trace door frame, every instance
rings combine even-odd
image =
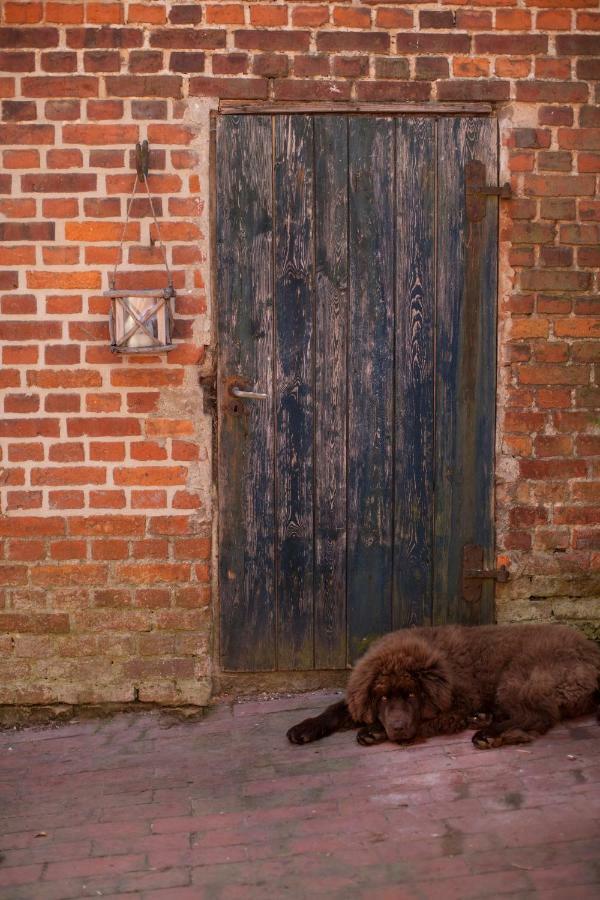
[[[225,115],[332,115],[427,116],[482,117],[496,120],[497,161],[497,176],[499,181],[502,164],[499,111],[492,103],[466,103],[342,102],[284,102],[220,100],[209,111],[209,174],[208,197],[210,230],[208,243],[211,305],[211,328],[214,358],[211,377],[203,380],[205,412],[211,412],[213,420],[213,499],[212,522],[213,543],[212,560],[212,583],[213,587],[211,656],[215,692],[234,690],[242,694],[265,690],[279,691],[345,687],[350,664],[344,669],[325,669],[266,671],[232,671],[223,669],[221,657],[221,608],[220,561],[221,539],[219,467],[219,395],[220,337],[218,324],[217,261],[217,121]],[[500,330],[498,326],[499,297],[501,293],[500,261],[501,235],[498,221],[496,266],[497,270],[495,303],[496,319],[494,382],[496,399],[494,411],[493,471],[495,474],[497,454],[498,359]],[[495,556],[496,520],[496,498],[493,490],[491,506],[493,541],[491,554]],[[499,218],[499,204],[496,213]]]

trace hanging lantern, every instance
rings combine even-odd
[[[132,204],[139,181],[145,186],[161,249],[168,282],[164,289],[150,290],[117,290],[116,283],[119,258],[115,264],[111,279],[111,289],[103,294],[111,300],[109,327],[112,352],[125,354],[166,352],[172,349],[173,315],[172,305],[175,293],[165,251],[147,182],[149,149],[148,141],[136,144],[136,163],[137,173],[132,193],[128,203],[126,217],[120,244],[122,249]]]

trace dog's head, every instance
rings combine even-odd
[[[441,655],[420,638],[408,632],[389,635],[374,644],[357,665],[350,676],[347,692],[349,710],[355,721],[370,724],[380,721],[390,741],[405,742],[412,740],[418,735],[421,723],[436,716],[450,708],[452,700],[452,691],[448,669]]]

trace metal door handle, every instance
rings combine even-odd
[[[243,399],[264,400],[268,399],[268,394],[254,391],[246,391],[235,386],[230,389],[231,395],[237,398]]]

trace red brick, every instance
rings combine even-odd
[[[283,54],[276,54],[265,53],[255,55],[253,61],[252,70],[254,74],[268,78],[273,78],[284,77],[288,74],[289,64],[287,56]]]
[[[226,32],[221,29],[204,30],[200,29],[167,29],[154,29],[150,36],[150,46],[167,49],[215,49],[224,48],[226,44]]]
[[[87,554],[87,546],[85,541],[74,541],[65,540],[50,543],[50,557],[53,559],[85,559]]]
[[[71,365],[80,363],[80,347],[76,345],[48,345],[45,347],[44,358],[46,365]]]
[[[97,484],[104,484],[106,480],[106,469],[98,467],[81,466],[77,467],[32,468],[31,472],[31,485],[74,485]]]
[[[55,588],[65,585],[75,585],[100,583],[106,579],[107,567],[91,563],[63,563],[59,565],[51,565],[39,566],[31,570],[31,579],[34,584]]]
[[[190,95],[211,96],[215,95],[225,99],[266,99],[268,91],[268,81],[263,78],[255,78],[249,79],[197,77],[190,79]]]
[[[35,395],[15,394],[5,394],[4,403],[4,411],[7,413],[21,413],[21,414],[37,412],[39,408],[40,402],[39,396]]]
[[[510,84],[506,81],[477,79],[466,81],[457,80],[442,82],[438,85],[438,96],[439,100],[460,101],[488,101],[493,102],[508,99],[510,92]]]
[[[176,558],[194,559],[210,559],[211,547],[211,542],[209,538],[195,538],[191,539],[179,539],[175,542],[174,549]]]
[[[173,509],[199,509],[202,505],[202,501],[199,494],[193,492],[183,491],[176,491],[173,497],[172,503]]]
[[[38,491],[24,491],[7,490],[7,510],[21,509],[25,510],[30,509],[39,509],[42,505],[42,492]]]
[[[368,8],[355,6],[351,7],[345,7],[337,6],[333,8],[333,24],[341,28],[360,29],[369,29],[371,26],[371,12]]]
[[[10,541],[8,545],[8,550],[7,557],[12,560],[27,561],[35,561],[46,557],[46,547],[44,541],[35,541],[27,540],[25,541]]]
[[[558,35],[556,38],[556,49],[558,55],[573,56],[589,55],[594,56],[598,56],[598,43],[596,35]]]
[[[0,536],[13,538],[20,537],[35,537],[48,536],[48,537],[64,535],[65,527],[65,520],[61,517],[46,517],[42,518],[32,517],[12,517],[4,517],[0,518]]]
[[[357,86],[357,95],[360,100],[371,101],[427,101],[430,96],[430,84],[423,82],[418,83],[408,82],[382,81],[378,82],[360,82]]]
[[[233,3],[221,2],[223,3],[207,4],[206,9],[206,20],[208,24],[244,24],[244,7],[242,3]]]
[[[538,119],[540,125],[572,125],[574,116],[572,107],[543,106],[538,110]]]
[[[250,6],[250,23],[257,26],[272,27],[285,26],[288,22],[288,14],[287,5],[264,4],[264,5],[254,4]]]
[[[35,419],[10,419],[8,418],[0,419],[0,437],[4,437],[27,438],[40,436],[49,437],[59,437],[60,432],[59,421],[56,419],[44,419],[35,417]]]
[[[165,559],[168,555],[169,550],[168,541],[156,539],[150,539],[146,540],[133,542],[132,547],[132,556],[137,559],[148,558]]]
[[[92,559],[97,560],[120,560],[125,559],[129,556],[128,543],[122,540],[104,540],[100,541],[95,541],[92,545]]]
[[[577,460],[550,459],[544,460],[528,460],[524,459],[519,462],[521,477],[535,479],[558,479],[562,480],[570,478],[584,477],[587,473],[585,462]]]
[[[36,104],[32,101],[2,100],[2,112],[4,121],[8,122],[27,121],[35,120],[37,116]],[[5,150],[4,159],[14,158],[17,154]],[[19,168],[14,162],[12,167]],[[25,152],[21,156],[26,157]]]
[[[203,72],[205,67],[205,54],[202,52],[174,52],[170,54],[169,63],[170,70],[174,72],[186,73]]]
[[[544,35],[512,35],[490,34],[479,34],[474,37],[475,52],[479,54],[486,54],[525,55],[546,53],[548,48],[548,37]]]
[[[105,416],[101,418],[72,418],[67,423],[67,432],[70,437],[90,436],[97,437],[103,436],[107,437],[141,435],[141,424],[140,420],[132,418]]]
[[[150,467],[138,466],[134,468],[116,468],[113,474],[115,485],[154,486],[184,484],[187,477],[187,468],[183,466],[163,467],[158,466]]]
[[[107,441],[103,442],[91,441],[89,446],[90,450],[90,460],[122,461],[125,457],[125,444],[122,442]]]
[[[55,97],[96,97],[99,93],[99,80],[91,76],[81,76],[73,75],[68,79],[60,75],[53,76],[26,77],[22,79],[22,93],[24,97],[44,98]]]
[[[59,510],[80,509],[84,507],[84,491],[68,490],[49,491],[49,503],[51,508]]]
[[[13,49],[34,48],[48,49],[50,47],[58,45],[59,39],[59,32],[57,28],[34,28],[0,28],[0,47],[4,47]]]
[[[117,567],[117,578],[126,582],[144,584],[150,584],[164,582],[188,582],[190,575],[190,564],[156,563],[142,564],[138,563],[121,565]]]
[[[69,51],[55,51],[41,54],[41,69],[47,72],[58,73],[58,72],[67,73],[75,72],[77,68],[77,57],[76,53]]]
[[[276,31],[256,29],[252,30],[239,30],[234,32],[234,43],[237,48],[245,50],[284,51],[296,51],[305,52],[309,51],[310,32],[297,30],[286,30]]]
[[[84,461],[85,457],[84,447],[82,443],[74,442],[65,443],[50,445],[48,458],[50,462],[73,462]]]
[[[121,490],[93,490],[90,491],[89,502],[91,508],[109,508],[116,509],[125,508],[126,502],[125,493]]]
[[[421,33],[401,33],[397,35],[397,44],[398,52],[437,53],[446,54],[455,53],[468,54],[470,51],[471,39],[469,35],[456,33],[450,34],[427,34]]]
[[[28,613],[24,614],[0,612],[0,629],[5,633],[21,633],[46,634],[69,633],[69,617],[65,613],[46,614]]]
[[[130,449],[130,454],[132,459],[141,460],[163,460],[167,458],[167,448],[156,442],[150,441],[131,442]]]
[[[164,24],[166,21],[166,12],[165,7],[157,4],[151,5],[137,3],[129,3],[127,10],[127,23],[157,24]]]
[[[4,72],[29,72],[35,69],[35,54],[32,52],[0,52],[0,70]]]
[[[312,4],[309,6],[297,6],[292,9],[292,25],[299,27],[305,27],[316,28],[329,22],[329,10],[326,4]]]
[[[220,56],[213,56],[212,61],[212,69],[213,75],[227,75],[242,74],[248,72],[249,59],[248,55],[244,53],[230,53]]]
[[[189,5],[182,5],[171,8],[169,12],[169,21],[174,25],[181,25],[186,24],[195,25],[200,23],[202,19],[202,10],[196,5],[191,4]]]
[[[8,447],[8,459],[13,462],[27,461],[31,460],[40,461],[44,459],[44,444],[36,442],[28,442],[26,443],[10,444]]]
[[[46,412],[80,412],[81,399],[79,395],[75,394],[49,394],[45,397],[44,408]]]
[[[79,370],[27,370],[27,385],[53,389],[92,387],[100,387],[102,384],[102,377],[100,373],[83,369]]]
[[[141,516],[111,515],[103,515],[76,517],[71,517],[67,520],[70,535],[89,536],[129,535],[134,536],[143,534],[145,526],[145,517]]]
[[[50,120],[63,121],[67,120],[72,121],[80,118],[81,112],[81,101],[72,99],[61,99],[59,100],[49,100],[44,105],[44,110],[46,118]]]
[[[135,509],[142,509],[146,508],[153,509],[163,509],[167,507],[167,496],[166,491],[152,490],[142,490],[138,491],[134,490],[131,493],[131,506]]]

